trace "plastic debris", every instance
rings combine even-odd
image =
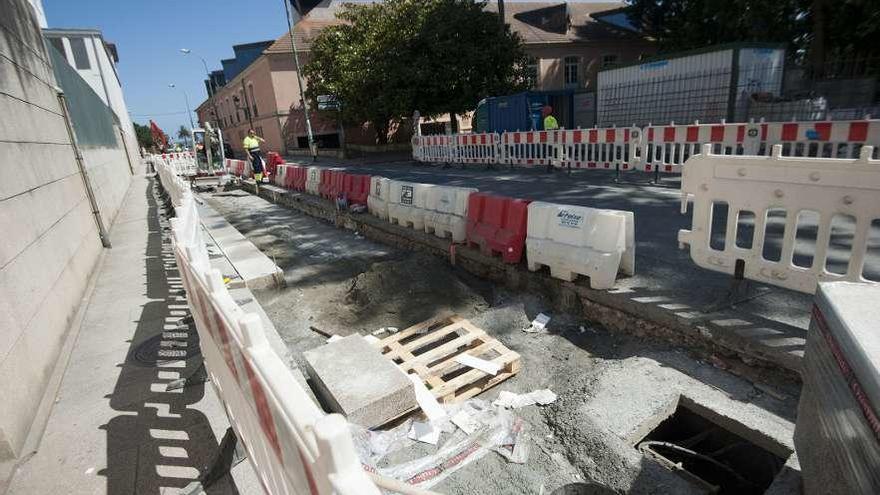
[[[550,321],[551,317],[543,313],[539,313],[531,323],[531,326],[523,329],[524,332],[529,333],[542,333],[546,332],[546,328]]]
[[[498,397],[492,404],[498,407],[517,409],[523,407],[537,404],[540,405],[547,405],[556,401],[558,396],[549,389],[541,389],[525,394],[518,394],[506,391],[501,391]]]
[[[428,389],[417,374],[408,374],[409,379],[413,382],[417,402],[425,415],[432,424],[440,421],[446,417],[447,413]]]
[[[469,435],[476,431],[480,424],[469,414],[465,410],[461,410],[450,418],[450,421],[456,426]]]
[[[453,359],[460,364],[482,371],[487,374],[494,376],[500,371],[501,367],[499,364],[489,361],[467,354],[458,354]]]
[[[422,422],[414,421],[408,436],[411,439],[430,444],[435,445],[439,442],[441,430],[429,422]]]

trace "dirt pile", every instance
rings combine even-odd
[[[413,254],[400,259],[373,263],[367,270],[335,286],[316,321],[334,321],[351,332],[369,333],[383,326],[396,326],[402,329],[413,324],[426,320],[446,310],[467,316],[485,310],[488,305],[484,298],[460,280],[449,266],[440,263],[433,257],[422,254]]]

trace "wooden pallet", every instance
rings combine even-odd
[[[484,331],[457,315],[445,313],[410,327],[379,341],[375,344],[382,354],[393,361],[406,373],[416,372],[440,403],[458,402],[474,396],[515,375],[520,370],[520,356]],[[501,366],[501,370],[494,376],[460,364],[454,360],[455,356],[465,353],[493,362]]]

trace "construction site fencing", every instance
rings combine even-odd
[[[712,144],[712,153],[722,155],[744,155],[767,156],[775,144],[782,145],[782,156],[834,158],[858,158],[861,147],[868,145],[880,150],[880,120],[860,120],[854,121],[769,123],[706,124],[647,126],[642,135],[642,160],[639,168],[647,172],[680,173],[684,164],[691,156],[699,154],[705,144]]]
[[[871,158],[875,150],[869,146],[860,147],[860,158],[782,157],[783,145],[774,144],[771,156],[724,156],[713,154],[710,143],[684,166],[682,180],[682,214],[686,213],[689,199],[693,201],[692,229],[679,231],[678,239],[681,246],[689,245],[691,258],[701,267],[808,293],[814,293],[819,281],[871,282],[865,270],[870,239],[880,228],[880,160]]]
[[[271,494],[375,494],[380,494],[357,457],[347,421],[341,415],[323,413],[296,380],[290,368],[271,347],[259,316],[244,311],[229,293],[220,271],[211,267],[194,198],[184,182],[164,160],[160,160],[157,170],[168,193],[177,203],[172,221],[172,242],[190,310],[199,336],[201,349],[210,380],[223,404],[231,425],[244,447],[265,491]]]
[[[225,159],[226,172],[236,177],[244,179],[253,177],[253,170],[249,161],[233,159]]]
[[[500,133],[418,136],[413,138],[413,155],[416,160],[425,162],[502,164],[525,167],[550,165],[562,168],[586,169],[637,170],[655,173],[680,173],[686,161],[701,152],[703,145],[711,143],[713,154],[767,156],[774,145],[782,144],[782,156],[837,158],[857,158],[863,146],[874,146],[874,159],[880,152],[880,120],[853,120],[820,122],[770,122],[650,125],[643,127],[625,127],[540,131],[517,131]]]

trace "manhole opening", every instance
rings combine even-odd
[[[747,495],[764,493],[784,465],[791,451],[760,433],[711,411],[683,397],[678,400],[674,411],[636,443],[636,448],[645,455],[649,456],[691,481],[706,488],[709,493]],[[763,447],[745,437],[760,438]]]

